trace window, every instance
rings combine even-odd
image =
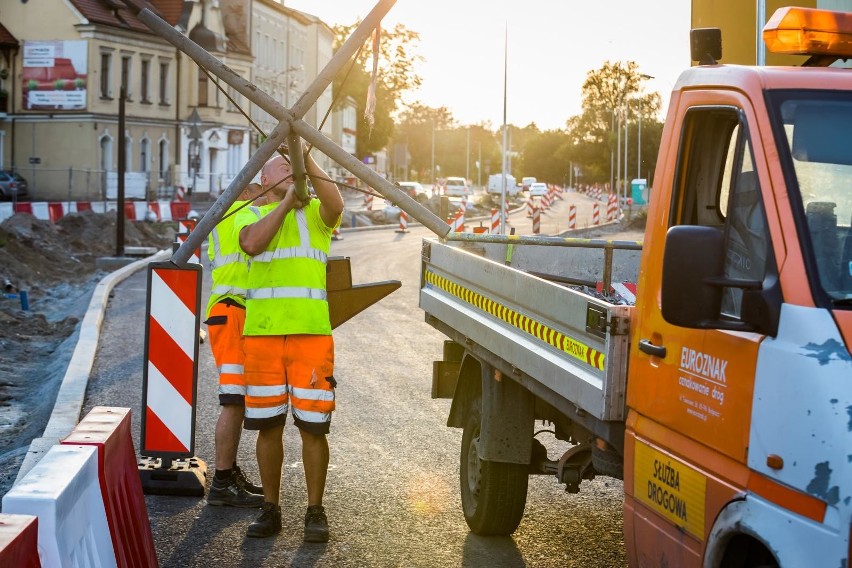
[[[100,77],[100,94],[101,98],[112,98],[111,84],[112,80],[111,74],[112,70],[112,54],[108,52],[101,52]]]
[[[759,181],[753,163],[753,156],[744,119],[736,108],[725,107],[691,109],[684,122],[682,153],[679,159],[671,225],[699,225],[715,227],[724,232],[726,257],[724,273],[727,278],[763,281],[770,266],[774,266]],[[722,315],[729,318],[740,318],[743,292],[741,288],[724,288],[722,302]]]
[[[787,178],[796,180],[789,190],[811,284],[818,302],[827,308],[852,309],[852,190],[852,148],[849,143],[849,134],[852,127],[852,95],[847,91],[785,90],[770,93],[778,147],[783,149],[779,156]]]
[[[150,103],[150,83],[151,59],[142,59],[140,69],[141,69],[140,80],[140,98],[142,103]]]
[[[239,109],[237,105],[242,106],[241,94],[237,90],[230,86],[228,86],[228,94],[230,98],[228,101],[227,110],[231,112],[238,112]]]
[[[206,75],[199,67],[198,72],[198,102],[197,106],[208,106],[209,83]]]
[[[168,61],[161,61],[159,67],[159,104],[164,105],[169,104],[168,90],[169,88],[169,69],[170,65]]]
[[[123,55],[121,59],[121,86],[124,90],[127,101],[131,99],[130,79],[131,65],[131,56],[127,55]]]
[[[133,171],[132,148],[132,139],[128,134],[125,138],[125,171]]]
[[[150,140],[147,138],[143,138],[140,142],[140,171],[147,173],[150,171]]]
[[[159,142],[159,178],[162,180],[168,181],[169,165],[169,145],[168,140],[162,138]]]

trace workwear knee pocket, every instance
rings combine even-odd
[[[228,316],[224,315],[219,315],[215,316],[210,316],[204,323],[209,326],[214,325],[225,325],[228,320]]]

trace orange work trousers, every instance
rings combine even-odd
[[[211,348],[219,374],[219,401],[221,405],[245,405],[246,384],[244,377],[244,363],[245,359],[243,333],[246,312],[243,307],[223,302],[218,302],[211,308],[209,317],[206,321]]]
[[[335,408],[334,345],[332,335],[246,336],[244,342],[245,353],[246,409],[244,425],[246,429],[258,430],[285,424],[288,412],[292,409],[294,423],[301,429],[314,434],[327,434],[330,428],[331,414]]]

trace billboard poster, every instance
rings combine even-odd
[[[87,40],[56,40],[54,41],[24,41],[23,50],[22,83],[23,102],[24,110],[45,111],[82,110],[86,109],[87,77]]]

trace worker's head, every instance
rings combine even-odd
[[[261,185],[257,183],[249,183],[243,190],[239,196],[237,200],[253,200],[262,193],[263,189]]]
[[[293,185],[292,170],[289,161],[279,154],[268,160],[261,170],[261,183],[264,190],[268,190],[274,187],[271,191],[282,196],[290,186]]]

